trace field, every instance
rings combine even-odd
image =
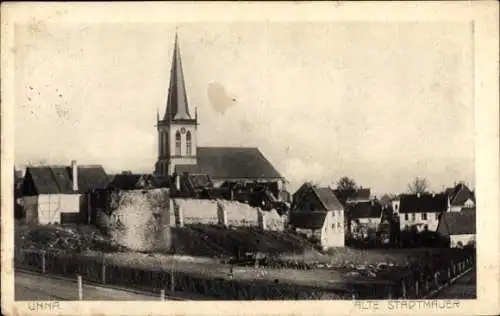
[[[391,270],[390,280],[401,274],[394,272],[406,270],[409,266],[418,265],[427,260],[434,262],[440,258],[452,258],[454,249],[366,249],[340,248],[332,249],[326,254],[318,252],[312,244],[305,239],[296,235],[282,232],[260,231],[255,228],[239,228],[227,229],[213,225],[192,225],[182,228],[174,228],[171,233],[177,254],[145,253],[127,251],[114,244],[96,229],[90,226],[67,226],[63,228],[52,226],[40,226],[33,228],[16,224],[16,248],[73,251],[78,248],[81,255],[100,260],[105,259],[107,263],[138,267],[146,267],[154,269],[173,269],[179,272],[216,278],[228,278],[232,267],[234,278],[245,280],[261,279],[304,284],[330,286],[335,283],[353,279],[372,280],[388,280],[388,273],[384,270]],[[229,265],[225,259],[234,256],[235,248],[260,252],[268,254],[270,261],[265,267],[242,267]],[[301,264],[294,267],[292,263]]]

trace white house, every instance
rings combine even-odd
[[[342,205],[336,197],[331,188],[319,188],[305,183],[294,195],[292,207],[290,214],[289,223],[292,228],[299,232],[316,237],[322,248],[326,250],[331,247],[342,247],[345,245],[344,238],[344,209]]]
[[[392,202],[393,210],[399,217],[401,230],[408,229],[413,226],[417,228],[420,231],[427,230],[432,231],[436,231],[439,221],[440,215],[450,209],[450,202],[448,196],[444,193],[434,194],[426,193],[424,194],[403,194],[397,199]]]
[[[448,196],[450,201],[450,211],[454,212],[458,212],[465,208],[475,208],[475,197],[473,192],[463,183],[458,183],[455,187],[451,188],[447,188],[445,192]]]
[[[470,245],[475,245],[476,233],[476,215],[475,208],[470,209],[465,209],[460,212],[448,212],[444,213],[440,220],[437,230],[437,233],[441,236],[449,240],[450,247],[455,248],[461,248]]]
[[[24,219],[26,223],[35,224],[58,224],[66,222],[85,222],[88,212],[87,193],[94,189],[103,189],[107,187],[109,180],[102,166],[77,166],[76,162],[72,161],[71,166],[49,166],[27,167],[22,186],[22,196],[21,201],[24,212]]]

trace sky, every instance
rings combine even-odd
[[[165,111],[175,32],[177,26],[191,114],[197,108],[199,120],[198,146],[257,146],[288,181],[292,192],[306,180],[322,185],[334,185],[341,176],[348,176],[364,187],[371,187],[374,194],[399,193],[407,190],[407,184],[417,176],[426,178],[436,192],[458,180],[474,185],[474,126],[472,33],[470,24],[455,22],[370,22],[191,24],[99,23],[89,24],[38,23],[15,25],[15,164],[20,168],[28,164],[68,164],[73,159],[82,164],[102,164],[108,173],[130,170],[136,172],[152,172],[157,154],[156,113]]]

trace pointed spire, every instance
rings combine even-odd
[[[169,88],[167,102],[167,107],[164,120],[191,119],[186,92],[180,50],[179,46],[177,28],[176,29],[172,62]]]

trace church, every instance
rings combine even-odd
[[[165,113],[162,118],[157,112],[158,154],[155,166],[155,174],[160,177],[171,178],[176,175],[191,174],[207,174],[215,188],[231,182],[240,184],[251,183],[271,183],[277,186],[278,191],[284,191],[285,179],[261,152],[257,147],[198,147],[197,136],[199,121],[197,111],[191,116],[185,82],[177,33],[175,39],[169,87]]]

